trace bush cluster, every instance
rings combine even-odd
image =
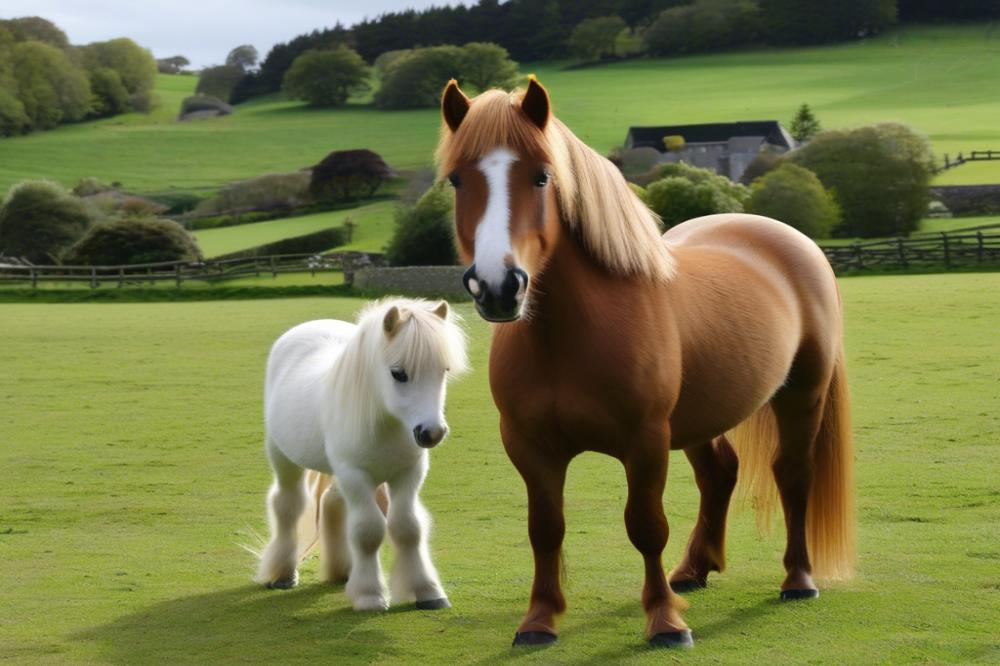
[[[168,219],[142,218],[138,219],[123,219],[95,224],[79,241],[69,249],[64,258],[64,263],[76,265],[121,265],[177,261],[199,261],[204,258],[194,238],[177,223]]]
[[[389,167],[377,153],[366,149],[355,149],[333,152],[312,168],[309,186],[309,193],[314,199],[340,202],[372,197],[381,185],[391,174]]]
[[[24,258],[35,264],[56,264],[65,250],[79,239],[94,221],[93,215],[83,201],[74,196],[61,186],[49,181],[24,181],[11,188],[0,206],[0,254]]]
[[[455,247],[452,214],[452,193],[439,183],[431,187],[417,202],[414,206],[402,207],[397,211],[395,233],[386,251],[386,257],[390,264],[397,266],[422,265],[451,265],[459,263]]]
[[[742,212],[750,191],[746,187],[708,170],[681,163],[670,163],[662,166],[656,179],[645,188],[644,200],[650,208],[660,216],[665,227],[670,227],[691,218],[712,214],[734,212]]]
[[[310,173],[303,171],[286,173],[268,174],[254,178],[229,184],[215,196],[199,203],[194,211],[200,214],[210,215],[229,211],[252,210],[269,210],[294,208],[309,200]]]
[[[813,172],[791,163],[786,163],[752,183],[750,196],[745,205],[746,212],[774,218],[797,229],[812,238],[828,238],[841,221],[840,210],[831,192],[827,191]]]

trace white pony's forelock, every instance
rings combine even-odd
[[[468,368],[466,335],[457,322],[461,319],[449,306],[447,318],[443,319],[434,312],[439,303],[418,299],[391,298],[377,301],[369,305],[359,314],[358,325],[364,338],[377,348],[370,351],[379,353],[388,358],[392,364],[399,364],[416,376],[424,369],[436,366],[446,368],[450,375],[455,376],[465,372]],[[390,337],[384,334],[382,326],[386,314],[391,307],[397,307],[405,318],[396,334]]]

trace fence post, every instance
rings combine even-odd
[[[30,271],[31,284],[33,288],[37,288],[37,274],[36,269],[32,267]]]
[[[859,269],[863,269],[864,265],[862,249],[859,243],[855,242],[853,246],[857,268]]]
[[[96,289],[98,285],[97,280],[96,267],[91,267],[91,278],[90,285],[92,289]]]
[[[124,284],[124,268],[122,265],[119,269],[119,275],[118,288],[122,288]]]
[[[949,241],[947,233],[941,232],[943,240],[943,245],[945,268],[951,268]]]
[[[181,263],[175,264],[176,287],[180,287],[182,282],[181,267]]]
[[[353,263],[351,259],[345,256],[342,261],[343,279],[345,285],[349,287],[353,286],[354,276]]]
[[[978,231],[976,235],[977,235],[977,262],[981,263],[983,259],[984,247],[983,235],[982,231]]]
[[[277,274],[276,267],[275,257],[272,255],[270,258],[270,265],[272,274],[272,278],[275,278]]]
[[[256,256],[254,258],[254,264],[255,276],[259,278],[260,274],[259,262]]]
[[[899,236],[897,239],[897,247],[899,262],[902,268],[906,269],[908,265],[905,255],[905,248],[903,239]]]

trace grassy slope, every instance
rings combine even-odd
[[[448,393],[452,437],[435,452],[424,498],[436,522],[431,548],[456,608],[431,615],[400,608],[379,616],[352,613],[342,590],[317,585],[315,559],[306,565],[300,589],[270,593],[250,585],[251,559],[235,545],[249,542],[248,528],[264,531],[263,496],[269,478],[260,445],[260,389],[266,349],[281,330],[308,318],[350,316],[362,303],[351,299],[290,300],[179,304],[1,305],[6,340],[0,348],[0,467],[7,471],[0,487],[0,657],[29,662],[189,663],[193,661],[388,663],[492,663],[516,656],[521,663],[662,663],[669,656],[647,651],[641,643],[641,561],[628,542],[620,519],[626,491],[619,464],[597,455],[582,456],[571,467],[567,493],[568,613],[561,644],[540,653],[511,652],[508,642],[525,606],[531,575],[523,486],[502,451],[486,383],[487,326],[462,305],[471,335],[474,370]],[[783,606],[774,601],[781,576],[781,533],[758,538],[746,513],[735,514],[730,531],[730,569],[708,591],[692,595],[689,620],[699,640],[694,653],[671,656],[685,663],[776,663],[838,661],[842,663],[997,661],[1000,638],[995,620],[1000,612],[998,525],[996,385],[1000,375],[997,309],[984,309],[1000,289],[1000,274],[842,279],[857,437],[860,561],[858,580],[833,587],[817,602]],[[665,561],[676,562],[696,512],[696,493],[684,457],[675,453],[666,503],[673,530]]]
[[[282,239],[306,234],[342,224],[349,217],[358,225],[351,244],[336,249],[361,249],[380,252],[391,236],[394,202],[380,201],[353,209],[321,213],[311,215],[193,232],[204,254],[208,258]]]
[[[987,25],[957,27],[913,27],[863,42],[812,49],[764,50],[662,60],[639,60],[603,67],[566,71],[554,64],[524,65],[524,71],[535,71],[552,92],[556,111],[582,138],[602,152],[622,143],[629,125],[703,122],[763,118],[789,119],[803,101],[811,105],[826,128],[890,120],[906,121],[932,137],[936,152],[956,152],[1000,147],[1000,103],[993,86],[1000,74],[1000,36]],[[150,117],[132,116],[70,126],[21,138],[0,141],[0,192],[24,177],[49,177],[69,183],[89,174],[139,190],[210,186],[263,173],[300,168],[313,163],[331,150],[364,146],[377,151],[398,169],[429,164],[438,131],[437,110],[388,112],[357,105],[334,111],[308,110],[298,103],[269,98],[244,105],[230,118],[179,124],[173,120],[181,98],[195,86],[194,77],[159,77],[163,107]],[[1000,182],[1000,162],[962,166],[940,177],[942,182]]]

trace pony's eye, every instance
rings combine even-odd
[[[392,376],[394,380],[400,383],[404,383],[408,381],[408,376],[406,372],[401,368],[392,368],[390,371]]]
[[[549,173],[545,170],[541,170],[536,176],[533,184],[537,187],[543,187],[548,184],[550,177]]]
[[[448,175],[448,179],[452,186],[458,188],[461,184],[458,174],[456,172],[452,172],[452,173]]]

